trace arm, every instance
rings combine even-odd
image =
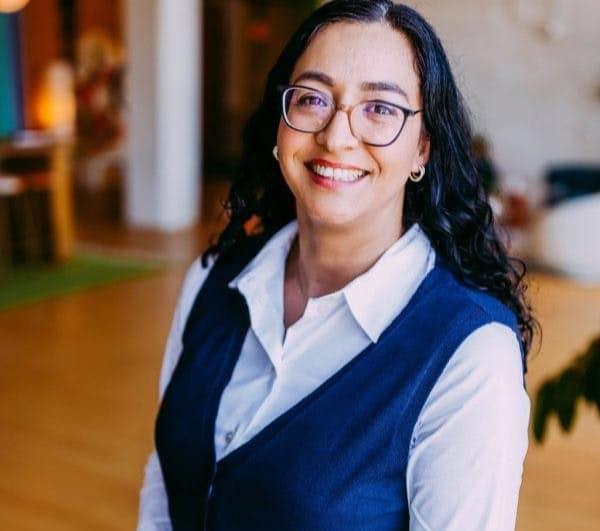
[[[184,280],[174,315],[164,354],[159,383],[159,396],[161,400],[180,356],[182,345],[181,339],[186,320],[197,293],[204,282],[212,266],[212,262],[207,268],[203,269],[199,260],[196,260],[189,269]],[[144,480],[140,493],[139,516],[137,531],[172,531],[168,507],[168,501],[159,460],[155,448],[150,455],[145,469]]]
[[[491,323],[478,329],[468,336],[456,351],[428,397],[414,429],[407,470],[407,485],[411,531],[469,531],[514,530],[523,463],[527,449],[530,402],[523,385],[521,358],[518,341],[512,329],[498,323]]]

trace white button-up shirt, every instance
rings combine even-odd
[[[309,300],[301,318],[285,331],[283,322],[285,261],[298,230],[296,221],[292,221],[271,238],[259,253],[229,285],[245,297],[249,311],[251,325],[245,337],[237,364],[221,398],[215,428],[215,451],[218,460],[248,441],[272,421],[314,390],[372,342],[377,342],[380,335],[404,307],[435,263],[435,253],[427,237],[416,223],[386,251],[371,268],[338,291]],[[406,477],[411,531],[514,530],[523,462],[528,445],[527,432],[530,404],[522,383],[522,366],[518,340],[510,327],[492,322],[473,331],[457,349],[430,393],[413,430]],[[196,295],[210,271],[196,261],[188,271],[168,339],[158,392],[162,396],[181,352],[183,328]],[[141,492],[138,531],[171,530],[165,488],[155,450],[149,459]]]

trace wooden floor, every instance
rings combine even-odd
[[[157,384],[163,346],[184,268],[184,261],[174,261],[164,273],[0,313],[0,531],[122,531],[134,529],[137,518],[138,492],[147,455],[152,445],[153,422],[157,404]],[[517,526],[518,531],[597,531],[600,527],[600,416],[582,407],[574,432],[566,437],[553,424],[547,441],[541,446],[531,443],[526,463]],[[583,287],[567,280],[541,274],[532,278],[532,296],[545,331],[541,352],[530,361],[528,388],[534,392],[542,378],[556,371],[600,329],[600,288]],[[197,240],[189,235],[178,235],[182,246],[200,247],[207,234],[196,234]],[[190,252],[180,248],[178,256],[184,257]]]

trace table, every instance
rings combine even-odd
[[[41,183],[45,182],[50,195],[49,199],[50,203],[48,222],[51,226],[53,251],[53,259],[57,261],[67,260],[72,254],[74,237],[72,193],[72,163],[73,143],[69,140],[59,139],[47,133],[41,132],[22,132],[13,138],[0,140],[0,173],[13,177],[22,178],[23,182],[27,183],[28,176],[39,187]],[[32,171],[30,167],[31,161],[46,161],[46,169],[42,171]]]

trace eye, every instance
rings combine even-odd
[[[318,93],[314,92],[306,92],[302,94],[299,94],[296,100],[296,104],[300,106],[311,107],[327,107],[329,104],[327,99],[322,95]]]
[[[365,102],[365,112],[369,115],[376,115],[379,117],[394,117],[398,116],[398,110],[393,106],[384,102],[375,102]]]

